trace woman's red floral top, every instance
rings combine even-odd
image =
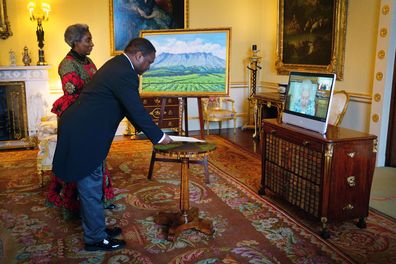
[[[52,112],[59,116],[72,104],[76,101],[80,94],[85,84],[89,82],[94,74],[97,70],[96,66],[89,57],[79,55],[76,51],[71,50],[61,62],[59,66],[58,71],[61,79],[64,95],[62,96],[54,102],[53,107],[51,111]]]

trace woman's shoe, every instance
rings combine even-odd
[[[114,204],[109,204],[109,205],[104,208],[107,209],[112,210],[118,207]]]

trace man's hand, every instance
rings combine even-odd
[[[168,136],[170,135],[165,134],[165,136],[163,140],[160,144],[168,144],[173,142],[173,140]]]

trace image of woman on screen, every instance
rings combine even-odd
[[[302,86],[298,87],[292,87],[291,91],[292,101],[293,102],[290,108],[290,110],[298,113],[305,114],[313,116],[315,115],[315,99],[316,85],[313,84],[311,80],[305,80],[300,84]]]

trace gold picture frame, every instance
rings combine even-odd
[[[308,71],[330,73],[336,73],[338,80],[343,80],[346,31],[347,19],[347,1],[341,0],[337,0],[329,1],[328,5],[319,5],[314,1],[279,0],[279,17],[278,33],[275,68],[279,74],[287,75],[290,71]]]
[[[155,30],[141,31],[141,36],[149,40],[157,50],[156,55],[156,59],[148,71],[144,73],[140,79],[140,85],[139,90],[140,94],[145,96],[186,97],[229,96],[229,78],[231,38],[231,28],[206,28],[204,29],[191,29]]]
[[[6,0],[0,0],[0,38],[2,39],[6,39],[11,36],[12,36],[12,33],[9,21],[8,20],[6,4]]]
[[[110,0],[110,41],[111,55],[116,55],[121,53],[131,38],[139,37],[141,29],[142,30],[179,29],[188,28],[188,12],[189,0],[161,1],[162,6],[158,4],[153,0],[144,1],[132,0],[126,1]]]

